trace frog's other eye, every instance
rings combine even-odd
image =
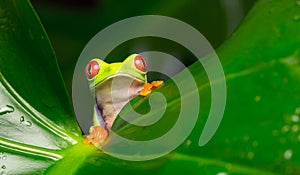
[[[86,65],[85,72],[88,79],[91,79],[97,75],[100,69],[100,66],[98,62],[94,60],[91,61]]]
[[[147,68],[148,68],[148,64],[146,60],[146,59],[139,55],[136,55],[134,61],[135,67],[141,71],[146,72]]]

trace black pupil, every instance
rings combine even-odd
[[[88,72],[90,76],[92,72],[92,68],[91,63],[88,68]]]
[[[141,59],[141,60],[143,67],[145,67],[145,63],[146,64],[144,60],[145,59]]]

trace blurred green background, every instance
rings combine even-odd
[[[24,100],[52,121],[67,132],[75,133],[78,144],[69,147],[64,143],[68,141],[63,138],[54,153],[64,157],[59,161],[46,159],[35,154],[24,154],[23,148],[30,147],[33,138],[40,136],[44,138],[52,138],[51,143],[57,144],[59,141],[51,128],[19,128],[19,118],[13,122],[8,121],[14,117],[21,117],[13,113],[4,117],[0,122],[8,125],[0,133],[1,149],[6,148],[9,157],[16,155],[16,161],[7,162],[5,171],[12,172],[17,170],[21,174],[35,170],[33,164],[27,163],[29,158],[42,161],[37,163],[35,168],[41,172],[46,171],[63,174],[68,167],[78,174],[109,174],[129,172],[133,171],[137,174],[189,174],[197,173],[208,174],[259,174],[265,175],[267,171],[276,174],[299,174],[300,150],[299,152],[300,137],[299,132],[300,98],[299,94],[300,60],[299,48],[300,2],[296,0],[262,0],[256,4],[237,32],[223,45],[221,45],[231,34],[255,2],[251,1],[225,0],[215,1],[153,1],[149,2],[131,1],[118,2],[104,1],[32,1],[34,7],[43,24],[55,50],[62,73],[70,94],[71,92],[73,71],[77,60],[83,48],[92,37],[107,26],[128,17],[151,14],[171,16],[188,23],[201,32],[218,51],[226,75],[227,91],[227,101],[225,113],[220,126],[213,139],[203,147],[198,147],[199,133],[205,123],[209,109],[211,93],[205,71],[199,71],[200,63],[195,63],[190,69],[197,79],[198,89],[201,99],[201,109],[196,126],[185,142],[173,152],[166,156],[152,162],[140,162],[134,163],[116,159],[104,154],[97,154],[81,143],[82,137],[73,117],[72,109],[65,92],[53,59],[52,50],[46,41],[39,24],[26,1],[8,1],[3,1],[3,26],[1,30],[3,35],[2,50],[0,56],[1,73]],[[154,50],[174,55],[186,65],[190,65],[195,59],[189,51],[174,42],[158,38],[143,37],[128,41],[115,48],[108,56],[108,62],[123,61],[130,53]],[[176,117],[179,104],[173,98],[173,85],[169,82],[157,91],[168,92],[172,98],[168,98],[172,102],[165,124],[171,121],[167,119]],[[24,114],[27,119],[33,122],[33,126],[40,126],[39,113],[34,116]],[[128,131],[137,138],[141,132],[130,125]],[[145,108],[146,100],[136,106],[140,110]],[[150,128],[146,134],[160,132]],[[48,134],[43,135],[36,129],[43,129]],[[7,30],[7,24],[14,26],[13,30]],[[16,166],[32,168],[16,170]],[[16,103],[15,106],[23,109],[22,104]],[[33,148],[38,151],[44,148]],[[136,103],[140,102],[137,98]]]
[[[90,39],[104,28],[122,19],[139,15],[163,15],[173,17],[183,21],[194,27],[204,35],[209,41],[213,47],[217,48],[235,29],[254,3],[254,0],[213,0],[209,1],[205,0],[169,0],[161,1],[157,0],[147,1],[140,1],[136,0],[126,1],[94,0],[31,0],[32,4],[37,12],[55,50],[60,68],[69,93],[71,95],[72,81],[72,76],[76,62],[81,52]],[[175,56],[183,62],[187,66],[194,62],[195,59],[191,53],[186,49],[174,42],[162,39],[150,37],[144,37],[131,40],[122,44],[113,50],[113,51],[108,57],[108,62],[121,61],[127,57],[130,53],[152,50],[164,52]]]

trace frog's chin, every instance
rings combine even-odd
[[[103,118],[108,128],[111,128],[116,117],[124,106],[133,98],[139,95],[140,90],[142,89],[145,82],[144,81],[131,76],[127,74],[122,75],[118,74],[118,76],[112,76],[106,79],[105,82],[100,84],[96,86],[95,91],[96,102],[100,109],[102,110]]]

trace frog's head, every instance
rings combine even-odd
[[[130,77],[134,80],[139,80],[145,82],[146,82],[146,73],[148,65],[146,59],[141,56],[137,54],[133,54],[128,57],[122,62],[114,63],[109,64],[98,58],[93,59],[86,65],[85,72],[90,85],[91,90],[92,89],[101,84],[105,83],[108,79],[116,77],[121,77],[123,76]]]

